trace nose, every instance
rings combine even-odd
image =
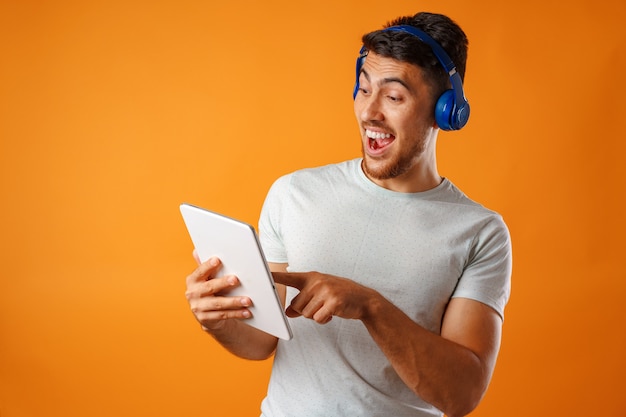
[[[380,121],[384,120],[384,116],[381,104],[379,99],[377,95],[369,94],[358,94],[358,95],[355,101],[355,110],[358,116],[363,122],[372,121]]]

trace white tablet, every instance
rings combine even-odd
[[[192,241],[200,260],[204,262],[213,256],[219,257],[223,265],[219,275],[235,274],[241,283],[227,295],[249,296],[253,304],[249,309],[252,314],[251,318],[245,319],[245,323],[280,338],[287,340],[292,339],[292,333],[270,271],[261,248],[258,237],[253,227],[246,223],[183,202],[179,208]]]

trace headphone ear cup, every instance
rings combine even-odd
[[[456,129],[453,124],[453,115],[455,104],[455,96],[453,90],[446,90],[439,98],[435,106],[435,118],[436,122],[440,129],[445,130],[454,130]]]

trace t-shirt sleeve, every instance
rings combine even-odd
[[[510,296],[512,264],[512,254],[510,234],[504,222],[500,216],[494,216],[479,232],[472,243],[467,266],[464,270],[456,289],[452,297],[469,298],[483,303],[491,307],[503,318],[505,306]]]
[[[259,239],[267,262],[276,263],[287,263],[287,252],[282,237],[280,221],[283,208],[282,201],[288,192],[290,176],[283,176],[276,180],[270,189],[267,195],[262,208],[259,223]]]

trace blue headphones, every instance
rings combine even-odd
[[[435,108],[435,119],[439,127],[443,130],[459,130],[467,123],[470,113],[470,107],[463,90],[462,80],[456,69],[455,65],[445,51],[434,39],[424,32],[412,26],[406,25],[387,27],[384,31],[400,31],[408,33],[416,37],[429,46],[441,64],[449,74],[451,82],[452,89],[446,91],[438,98]],[[355,99],[359,89],[359,79],[360,73],[368,52],[363,45],[356,62],[356,82],[353,93]]]

